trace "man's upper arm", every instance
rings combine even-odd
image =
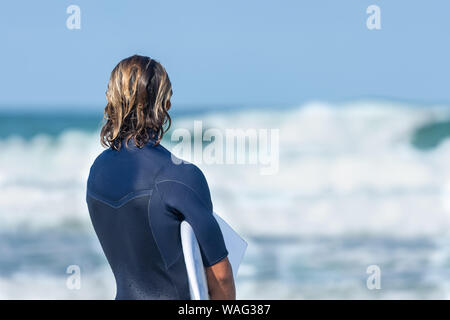
[[[199,169],[193,166],[193,170],[191,170],[178,179],[163,179],[157,182],[157,188],[165,205],[167,210],[181,215],[185,221],[189,223],[193,229],[201,250],[203,262],[205,267],[210,266],[220,261],[228,255],[221,230],[216,220],[213,215],[213,212],[209,189],[205,178]]]

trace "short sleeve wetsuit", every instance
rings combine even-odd
[[[199,243],[203,261],[205,267],[215,264],[228,255],[220,229],[213,215],[209,189],[205,177],[195,165],[177,160],[170,152],[160,145],[154,145],[154,140],[150,140],[144,147],[138,148],[131,139],[127,147],[123,144],[120,151],[109,148],[99,155],[91,167],[87,185],[87,202],[91,220],[104,252],[115,276],[117,288],[116,299],[190,299],[188,279],[181,245],[180,224],[184,219],[192,226]]]

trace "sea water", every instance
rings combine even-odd
[[[333,104],[314,102],[291,108],[251,108],[174,114],[173,129],[181,128],[192,129],[195,120],[202,120],[205,127],[222,130],[233,128],[279,129],[279,171],[272,175],[261,175],[258,167],[250,165],[199,164],[209,182],[215,211],[227,220],[248,242],[249,246],[237,279],[237,297],[243,299],[380,299],[403,298],[450,299],[450,138],[450,108],[445,106],[414,106],[403,103],[356,101],[351,103]],[[102,150],[99,139],[102,115],[97,113],[37,112],[0,112],[0,299],[112,299],[115,295],[115,281],[90,222],[85,200],[86,181],[91,163]],[[367,287],[368,266],[377,266],[380,271],[380,288]],[[80,269],[80,288],[68,285],[71,275],[69,265]],[[169,149],[174,147],[169,131],[162,144]]]

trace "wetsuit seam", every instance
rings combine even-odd
[[[204,202],[200,196],[193,188],[186,184],[178,180],[167,179],[163,180],[155,182],[156,187],[159,183],[170,182],[178,183],[186,187],[192,191],[203,204],[203,206],[204,204],[209,211],[210,206],[212,212],[212,206]]]
[[[180,184],[186,187],[191,190],[200,201],[201,204],[205,206],[207,210],[211,210],[211,215],[212,213],[212,208],[208,207],[198,194],[197,192],[190,187],[184,183],[180,181],[176,180],[167,179],[161,181],[155,182],[155,188],[158,192],[159,193],[158,185],[159,183],[168,182],[175,182]],[[207,253],[203,251],[204,256],[209,260],[209,257]],[[165,202],[161,199],[161,195],[160,197],[161,201],[165,204]],[[229,255],[228,254],[228,251],[227,253],[225,256]]]
[[[182,251],[180,251],[174,260],[174,261],[169,264],[168,264],[165,262],[167,269],[169,268],[176,263],[179,259],[182,253]],[[165,204],[165,203],[161,197],[161,195],[158,188],[156,184],[155,185],[155,190],[158,195],[159,199],[160,199],[161,203]],[[159,250],[159,247],[158,248]]]
[[[152,195],[149,199],[149,201],[147,207],[147,213],[148,221],[151,233],[154,240],[159,253],[164,263],[165,268],[166,270],[168,269],[166,260],[162,254],[162,252],[160,248],[157,240],[154,234],[152,225],[150,220],[150,206],[152,202],[152,199],[154,195],[153,193]]]
[[[172,264],[168,265],[166,260],[162,253],[162,252],[159,246],[158,241],[154,234],[150,219],[150,204],[151,204],[154,194],[153,192],[149,199],[147,210],[147,213],[148,221],[151,233],[157,248],[162,260],[163,260],[166,271],[168,273],[170,282],[176,293],[179,299],[180,295],[175,284],[174,283],[172,277],[169,272],[169,269]],[[155,185],[155,190],[158,195],[158,196],[162,203],[162,201],[161,197],[157,188],[156,183]],[[179,259],[177,258],[175,261]]]
[[[178,299],[182,299],[181,298],[180,294],[176,286],[173,281],[171,274],[171,271],[170,273],[168,268],[167,271],[169,275],[170,282],[171,282],[174,289],[177,295]]]
[[[170,263],[167,267],[169,268],[175,264],[180,258],[180,256],[181,256],[183,252],[181,251],[180,251],[172,263]]]
[[[87,191],[87,196],[88,196],[107,205],[116,209],[121,207],[128,203],[129,202],[137,198],[148,196],[153,194],[152,193],[153,189],[145,189],[143,190],[130,192],[118,200],[108,200],[92,191],[88,190]]]

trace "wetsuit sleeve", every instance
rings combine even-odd
[[[202,256],[204,266],[208,267],[213,265],[225,258],[228,254],[220,228],[216,220],[213,215],[213,210],[208,186],[206,180],[201,172],[199,170],[193,174],[189,172],[189,176],[183,181],[175,180],[164,180],[157,182],[157,188],[165,205],[167,210],[179,215],[191,225],[198,241]]]

